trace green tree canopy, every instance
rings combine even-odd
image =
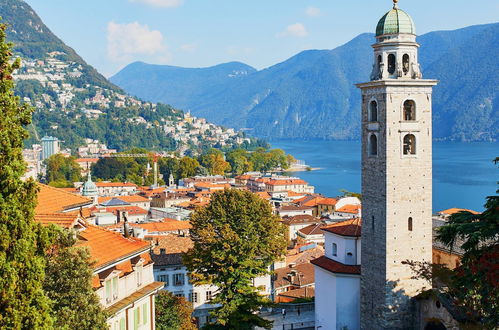
[[[93,273],[90,252],[86,249],[75,246],[76,241],[75,233],[60,227],[53,227],[48,228],[52,238],[52,247],[47,254],[48,261],[46,271],[46,277],[44,283],[44,290],[52,302],[52,314],[54,321],[54,326],[58,329],[80,329],[97,330],[107,328],[106,315],[100,304],[99,298],[91,286],[91,281]]]
[[[230,170],[230,164],[225,160],[223,152],[217,149],[212,148],[200,157],[200,162],[202,166],[203,166],[208,170],[210,174],[215,175],[223,175]]]
[[[190,302],[186,301],[184,297],[177,297],[168,291],[161,291],[156,297],[155,311],[156,321],[156,329],[161,330],[196,330],[197,328],[192,321],[192,316],[193,308]]]
[[[50,328],[52,324],[49,300],[45,294],[42,286],[44,278],[45,262],[44,252],[48,245],[48,238],[43,234],[43,229],[34,222],[34,210],[36,203],[37,186],[32,180],[22,181],[21,177],[25,172],[25,165],[22,155],[23,140],[28,136],[24,127],[31,123],[32,108],[20,104],[19,98],[14,96],[13,90],[14,86],[12,75],[13,71],[20,67],[20,59],[11,62],[11,44],[5,42],[5,24],[0,24],[0,180],[0,329],[35,329]]]
[[[47,167],[46,179],[47,183],[51,184],[53,182],[67,182],[66,186],[72,186],[73,182],[81,181],[81,168],[77,162],[75,157],[71,156],[70,157],[66,157],[61,154],[54,154],[48,158],[44,161]]]
[[[252,280],[257,277],[270,274],[269,268],[272,263],[284,255],[286,246],[285,231],[277,216],[272,214],[272,210],[270,204],[251,192],[232,189],[214,193],[210,204],[205,208],[197,209],[193,214],[191,220],[192,225],[191,236],[194,242],[194,247],[185,255],[184,262],[190,273],[191,281],[194,285],[203,284],[212,284],[219,288],[212,303],[222,305],[212,313],[217,319],[215,327],[220,326],[226,329],[250,329],[254,326],[270,328],[272,324],[254,313],[261,307],[269,303],[268,299],[260,295],[257,288],[252,285]]]

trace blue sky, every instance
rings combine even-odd
[[[305,49],[332,49],[348,41],[361,33],[374,31],[377,20],[393,6],[390,0],[177,0],[24,0],[32,6],[46,24],[56,35],[73,48],[90,64],[107,76],[112,75],[131,62],[139,60],[150,63],[190,67],[203,67],[231,61],[240,61],[260,69],[276,64]],[[476,24],[497,22],[499,15],[499,0],[400,0],[399,6],[410,14],[415,21],[418,34],[439,30],[449,30]]]

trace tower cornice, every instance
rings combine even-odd
[[[362,89],[367,88],[384,87],[382,86],[393,87],[431,87],[437,85],[439,81],[430,79],[387,79],[383,80],[378,80],[362,83],[355,84],[355,86]]]

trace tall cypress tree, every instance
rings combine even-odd
[[[41,227],[34,222],[34,208],[36,204],[37,187],[33,180],[24,181],[20,178],[25,172],[25,165],[22,155],[23,140],[28,135],[24,127],[29,124],[31,120],[32,108],[26,105],[21,105],[18,97],[14,96],[14,86],[12,74],[20,65],[20,60],[11,61],[12,53],[12,44],[6,42],[6,25],[0,23],[0,329],[45,329],[51,327],[52,321],[49,315],[50,303],[42,288],[42,284],[44,277],[45,261],[44,254],[47,238],[42,233]]]

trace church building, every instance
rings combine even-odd
[[[393,8],[380,19],[376,28],[376,41],[374,45],[373,68],[369,82],[357,84],[362,96],[361,126],[362,132],[362,217],[360,253],[361,267],[359,289],[351,291],[353,295],[359,295],[360,305],[358,314],[347,311],[351,315],[358,315],[360,319],[352,320],[350,324],[338,323],[341,318],[325,317],[316,313],[316,327],[323,329],[413,329],[418,323],[415,302],[412,298],[424,290],[431,288],[431,284],[421,279],[413,279],[414,274],[405,261],[432,262],[432,87],[438,84],[436,80],[423,79],[418,60],[418,47],[415,26],[410,16],[398,7],[398,0],[394,0]],[[349,298],[337,290],[324,290],[316,280],[316,311],[323,311],[321,293],[327,291],[329,295],[334,294],[335,306],[342,306],[339,302]],[[331,311],[329,315],[336,315],[342,311]],[[330,277],[338,277],[332,272]]]

